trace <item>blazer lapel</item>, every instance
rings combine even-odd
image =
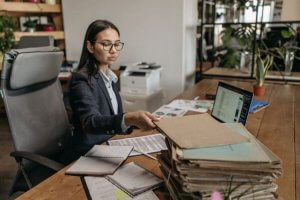
[[[95,75],[97,79],[97,82],[99,86],[103,92],[106,99],[110,107],[111,112],[114,113],[112,105],[109,94],[108,93],[107,89],[103,80],[100,74],[98,73]]]

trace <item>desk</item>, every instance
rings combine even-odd
[[[72,73],[70,72],[60,72],[58,76],[59,80],[62,81],[66,81],[71,80],[72,76]]]
[[[282,159],[284,172],[282,177],[278,179],[277,183],[279,187],[278,193],[283,199],[290,200],[300,200],[300,113],[300,86],[293,85],[271,84],[266,84],[266,94],[262,99],[270,103],[269,107],[254,114],[250,114],[246,125],[247,129]],[[73,200],[86,199],[85,193],[79,178],[74,176],[65,176],[64,173],[67,167],[62,170],[35,187],[18,198],[19,200],[24,199],[71,199]],[[203,99],[206,93],[215,93],[218,80],[208,79],[200,82],[190,89],[175,98],[193,99],[196,95]],[[128,158],[127,162],[133,161],[156,174],[156,175],[161,176],[158,162],[143,156]],[[248,82],[232,81],[225,81],[231,84],[250,90],[252,89],[252,83]],[[150,134],[155,131],[144,132],[137,130],[129,137],[144,134]],[[123,136],[117,136],[118,139]]]

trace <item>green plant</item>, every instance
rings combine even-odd
[[[264,82],[267,72],[270,68],[274,66],[276,70],[278,70],[284,81],[284,75],[283,75],[277,62],[281,60],[284,61],[286,56],[289,51],[293,51],[295,53],[300,49],[297,45],[296,38],[296,32],[291,25],[287,25],[288,29],[284,30],[281,31],[281,35],[284,39],[288,40],[281,44],[280,44],[276,47],[274,47],[268,48],[266,44],[261,39],[257,41],[256,56],[257,60],[256,61],[257,66],[256,67],[256,75],[257,85],[263,86],[262,85]],[[300,57],[294,56],[294,58],[300,60]],[[274,59],[276,59],[275,63]]]
[[[275,50],[280,58],[283,59],[284,59],[288,51],[292,51],[296,52],[296,51],[300,50],[300,49],[297,45],[297,40],[296,42],[297,37],[297,33],[296,32],[291,25],[287,25],[288,29],[287,30],[283,30],[281,31],[281,35],[284,39],[288,40],[286,42],[279,47],[277,48],[275,48]],[[300,59],[299,57],[295,56],[296,59]]]
[[[15,23],[14,25],[12,18],[8,16],[0,16],[0,52],[3,54],[9,50],[14,47],[15,43],[14,36]]]
[[[221,61],[220,66],[227,67],[234,67],[239,65],[240,63],[240,58],[241,52],[250,50],[252,47],[253,33],[254,35],[255,27],[252,25],[244,25],[236,27],[228,26],[221,32],[221,37],[223,44],[223,48],[226,49],[226,53],[222,56],[221,57]]]
[[[30,18],[25,22],[24,21],[23,25],[28,28],[35,28],[37,26],[38,22],[38,20],[37,19],[33,20],[30,19]]]
[[[257,66],[256,67],[256,71],[255,75],[256,81],[258,86],[263,86],[266,75],[270,67],[273,65],[274,57],[271,53],[265,53],[267,52],[266,50],[264,54],[259,47],[256,52],[256,62]]]

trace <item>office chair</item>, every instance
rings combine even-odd
[[[18,170],[9,194],[9,196],[18,191],[26,191],[65,166],[56,162],[61,152],[64,141],[71,131],[63,101],[62,89],[59,81],[57,77],[60,69],[63,58],[63,53],[54,47],[44,47],[42,48],[37,48],[15,49],[5,54],[4,58],[2,75],[1,76],[1,87],[3,98],[15,149],[10,155],[15,158],[18,165]]]
[[[54,46],[54,40],[53,36],[22,36],[18,44],[18,48],[22,49],[25,48],[41,47],[50,46]]]

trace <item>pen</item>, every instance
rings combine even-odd
[[[149,154],[142,151],[136,148],[134,148],[134,152],[135,151],[144,155],[152,159],[156,160],[158,159],[154,157]]]

